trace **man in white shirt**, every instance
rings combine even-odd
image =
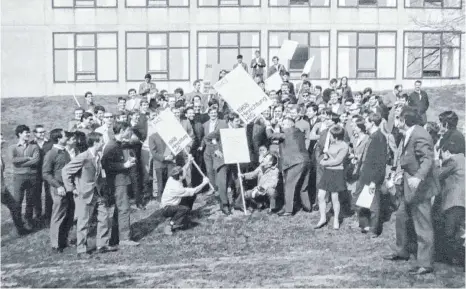
[[[111,140],[115,139],[115,136],[113,130],[113,114],[110,112],[105,112],[103,118],[103,124],[95,130],[97,132],[103,135],[103,140],[105,144],[109,142]]]
[[[139,98],[135,89],[134,88],[130,88],[132,89],[129,89],[128,94],[129,97],[127,101],[126,100],[125,108],[128,112],[129,111],[139,110],[141,101],[141,98]]]
[[[174,167],[171,172],[163,191],[161,202],[162,212],[163,216],[167,218],[171,218],[170,223],[164,228],[164,233],[168,235],[172,235],[174,230],[183,228],[186,224],[186,219],[187,215],[190,211],[190,207],[183,204],[183,198],[193,196],[199,193],[205,185],[209,183],[209,178],[203,178],[203,182],[198,186],[194,188],[186,188],[183,184],[183,180],[186,175],[186,168],[190,166],[193,159],[191,155],[189,155],[189,161],[183,168],[179,166]]]

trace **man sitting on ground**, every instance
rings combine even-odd
[[[183,168],[179,166],[174,167],[171,172],[163,191],[161,202],[162,212],[163,216],[167,218],[171,218],[170,224],[165,227],[164,233],[171,236],[175,230],[184,228],[186,224],[186,217],[190,211],[190,207],[184,204],[185,197],[191,197],[200,192],[205,185],[209,183],[209,179],[205,177],[200,185],[194,188],[186,188],[183,184],[183,179],[185,178],[187,169],[191,164],[193,160],[192,156],[190,155],[187,163]]]
[[[257,169],[251,172],[239,175],[244,179],[249,180],[257,178],[257,186],[252,189],[245,192],[244,196],[246,203],[246,207],[248,202],[252,203],[256,203],[255,201],[260,198],[266,196],[270,197],[270,205],[269,212],[273,212],[276,208],[275,199],[276,201],[276,188],[278,181],[279,170],[276,165],[278,160],[277,156],[272,154],[267,154]],[[235,203],[235,209],[242,210],[242,198],[240,194]]]

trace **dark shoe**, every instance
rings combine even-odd
[[[370,236],[371,239],[375,239],[379,237],[379,235],[374,233],[371,233]]]
[[[313,206],[313,211],[319,211],[319,207],[317,204]]]
[[[323,222],[319,222],[316,226],[315,224],[314,229],[320,229],[324,227],[327,223],[327,221]]]
[[[63,253],[63,248],[56,248],[52,247],[52,253]]]
[[[32,233],[32,230],[24,228],[20,228],[22,229],[18,229],[17,232],[19,236],[24,236],[28,234]]]
[[[77,256],[78,259],[90,259],[91,257],[91,253],[87,252],[85,253],[78,253]]]
[[[226,207],[223,207],[221,210],[223,214],[228,216],[229,215],[231,214],[230,210]]]
[[[138,206],[137,204],[137,209],[140,210],[146,210],[146,207],[144,205],[140,204]]]
[[[236,206],[236,204],[233,208],[234,210],[243,211],[243,208],[240,206]]]
[[[432,267],[415,267],[408,271],[410,275],[423,275],[431,273],[434,271]]]
[[[106,246],[99,248],[97,251],[98,254],[108,253],[109,252],[113,252],[118,250],[118,247],[114,246]]]
[[[32,222],[26,221],[23,223],[23,228],[28,231],[32,231],[33,229],[33,227],[31,223]]]
[[[389,255],[383,256],[383,259],[393,261],[408,261],[409,259],[409,257],[404,257],[394,254]]]
[[[313,212],[312,208],[308,209],[309,208],[304,208],[301,210],[307,213],[309,213]]]

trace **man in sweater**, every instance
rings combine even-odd
[[[51,186],[51,196],[53,201],[51,222],[50,223],[50,239],[53,252],[61,253],[67,245],[68,234],[73,225],[75,206],[72,192],[66,192],[63,182],[62,174],[62,170],[65,165],[71,161],[71,157],[65,147],[69,139],[73,138],[73,133],[63,131],[62,129],[55,129],[50,132],[50,138],[54,146],[49,150],[45,156],[42,168],[42,173],[43,179]]]
[[[33,219],[33,212],[35,208],[36,218],[40,220],[41,212],[36,206],[35,200],[36,189],[39,185],[38,166],[40,162],[40,149],[38,145],[30,143],[30,129],[25,125],[20,125],[15,128],[15,133],[18,139],[18,143],[12,145],[9,149],[9,158],[13,165],[13,196],[20,207],[26,194],[26,206],[25,219],[27,223],[26,228],[32,227]]]

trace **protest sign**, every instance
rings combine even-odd
[[[218,80],[218,76],[220,71],[220,66],[217,64],[212,64],[210,63],[205,65],[203,81],[204,88],[203,91],[204,94],[215,93],[213,90],[213,84]]]
[[[243,68],[237,67],[214,85],[215,90],[222,95],[224,99],[234,111],[238,113],[240,117],[245,123],[249,123],[257,117],[273,103],[264,92],[254,81],[246,71]]]
[[[239,128],[235,129],[220,129],[220,133],[222,145],[224,160],[225,164],[249,163],[250,161],[249,149],[247,141],[246,130],[245,128]]]
[[[265,87],[267,91],[271,91],[273,90],[277,91],[281,89],[281,86],[283,82],[283,80],[278,71],[265,80]]]
[[[286,63],[289,60],[291,60],[298,45],[298,43],[297,41],[285,40],[284,41],[278,53],[278,56],[280,60],[282,63]]]
[[[155,121],[155,128],[156,130],[172,152],[175,155],[179,154],[184,148],[193,141],[184,129],[179,121],[169,109],[164,109],[157,117]]]
[[[314,60],[314,56],[310,57],[312,58],[309,58],[304,67],[302,73],[305,74],[309,74],[312,68],[312,67]]]

